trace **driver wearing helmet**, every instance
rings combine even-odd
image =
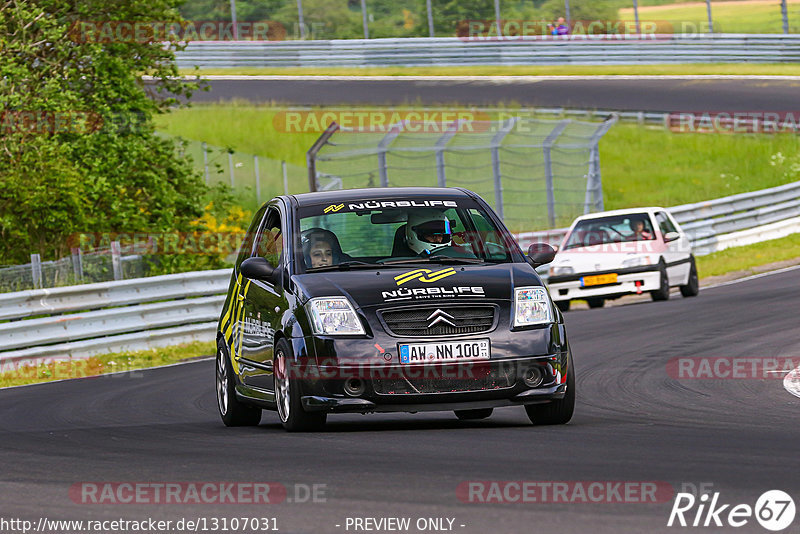
[[[442,211],[427,209],[417,209],[409,211],[405,232],[406,244],[413,252],[421,256],[443,255],[454,257],[476,257],[463,248],[453,243],[452,238],[452,225]]]

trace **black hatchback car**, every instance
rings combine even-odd
[[[492,209],[476,193],[456,188],[378,188],[301,194],[274,198],[257,211],[238,255],[218,328],[216,383],[219,412],[227,426],[259,424],[262,409],[276,410],[287,431],[321,429],[329,413],[407,412],[452,410],[460,420],[488,418],[496,407],[522,405],[534,424],[566,424],[572,417],[575,401],[575,374],[563,319],[534,268],[553,260],[554,250],[547,245],[531,245],[527,258]]]

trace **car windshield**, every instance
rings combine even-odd
[[[510,246],[504,238],[508,233],[498,228],[484,209],[470,199],[456,201],[432,200],[404,200],[358,202],[309,206],[301,208],[299,245],[307,270],[344,269],[413,263],[439,263],[464,264],[513,261]]]
[[[640,213],[605,217],[581,220],[575,225],[563,249],[567,249],[600,245],[608,243],[614,243],[634,241],[651,240],[655,239],[655,235],[648,213]]]

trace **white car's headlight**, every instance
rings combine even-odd
[[[623,267],[634,267],[648,265],[652,264],[651,258],[648,256],[640,256],[627,259],[622,261]]]
[[[306,308],[311,318],[312,326],[315,334],[332,335],[364,335],[365,331],[356,313],[348,299],[344,297],[325,297],[310,299],[306,304]]]
[[[549,275],[552,276],[567,275],[572,274],[575,272],[573,267],[569,266],[554,266],[550,268]]]
[[[515,288],[514,326],[528,326],[553,322],[550,299],[546,289],[540,286],[530,287]]]

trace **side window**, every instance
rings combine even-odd
[[[268,260],[274,266],[278,266],[283,249],[280,214],[276,209],[272,208],[267,212],[267,217],[259,232],[257,239],[256,250],[256,255],[260,256]]]
[[[236,262],[237,271],[242,261],[250,256],[256,233],[264,217],[267,207],[265,206],[259,209],[253,218],[238,251]]]
[[[677,232],[677,231],[671,220],[670,220],[664,212],[658,212],[656,215],[656,219],[659,225],[662,235],[665,235],[670,232]]]

